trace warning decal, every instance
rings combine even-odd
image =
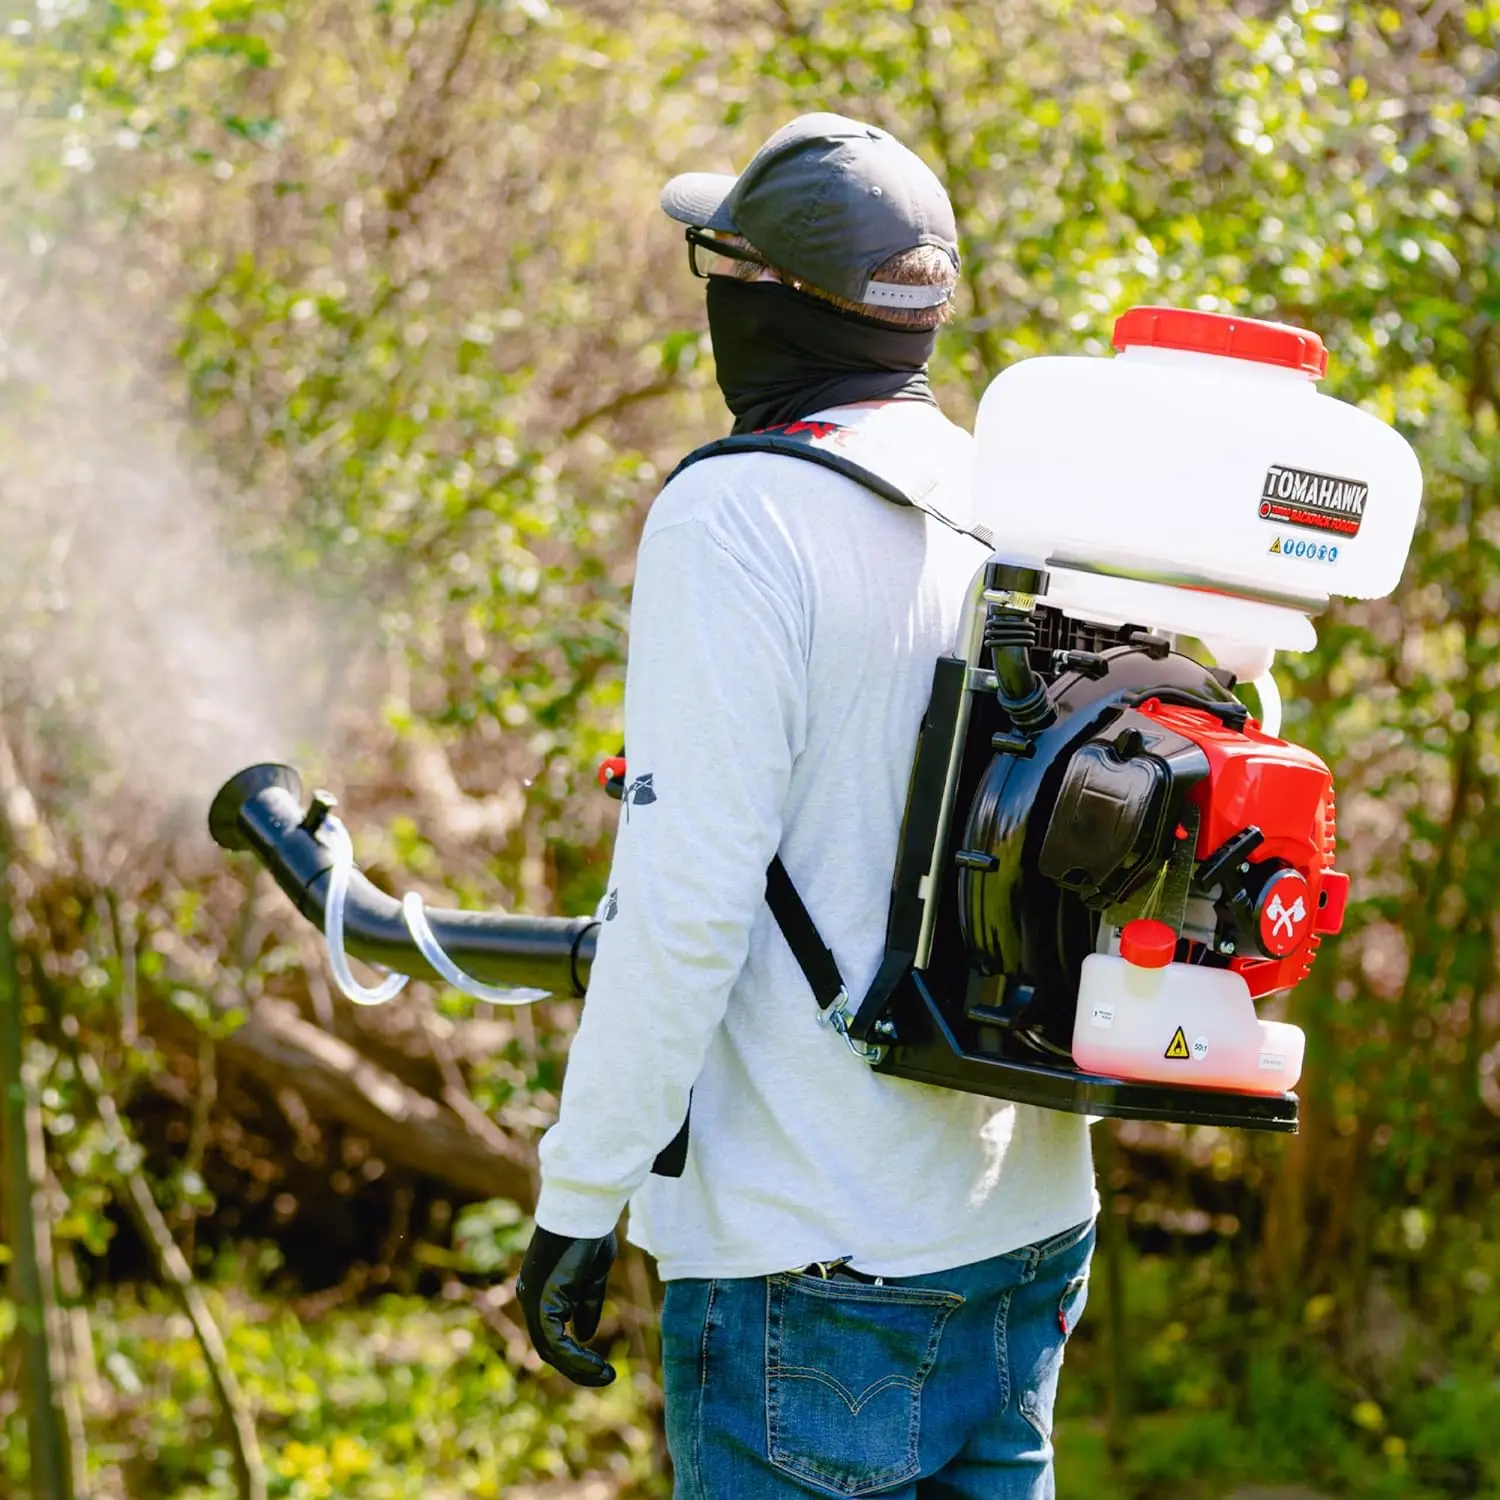
[[[1192,1056],[1182,1027],[1178,1025],[1164,1054],[1164,1058],[1178,1060],[1187,1060]]]

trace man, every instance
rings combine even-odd
[[[1008,1500],[1052,1495],[1050,1417],[1064,1342],[1082,1308],[1094,1233],[1092,1169],[1085,1121],[877,1075],[819,1020],[807,982],[766,904],[766,867],[778,853],[855,997],[867,989],[879,960],[911,759],[937,656],[951,649],[966,586],[988,553],[970,539],[843,476],[776,453],[720,455],[683,469],[655,500],[638,554],[626,688],[627,785],[598,951],[555,1126],[542,1142],[543,1189],[518,1293],[541,1355],[580,1384],[607,1384],[614,1370],[583,1344],[596,1333],[618,1218],[629,1201],[631,1238],[656,1256],[666,1288],[662,1321],[667,1429],[680,1500],[868,1494]],[[885,132],[833,114],[802,116],[770,138],[739,179],[692,173],[666,185],[663,208],[688,227],[692,268],[704,276],[717,377],[740,433],[813,415],[926,459],[948,514],[967,507],[971,442],[934,405],[925,369],[959,269],[954,216],[943,188],[920,160]],[[680,1178],[648,1175],[691,1105],[689,1147]]]

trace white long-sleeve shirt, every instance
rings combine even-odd
[[[559,1121],[544,1137],[538,1222],[554,1232],[595,1238],[611,1230],[629,1200],[629,1236],[657,1258],[662,1278],[758,1276],[844,1255],[870,1274],[912,1275],[952,1268],[1020,1247],[1089,1218],[1095,1202],[1086,1120],[876,1074],[818,1021],[818,1007],[765,902],[765,868],[778,851],[856,1001],[870,985],[883,951],[890,885],[915,742],[937,657],[953,649],[964,592],[987,553],[976,543],[843,477],[794,458],[747,453],[694,464],[663,489],[650,512],[638,555],[626,680],[627,785],[589,990],[567,1068]],[[846,427],[878,422],[884,442],[920,445],[944,475],[935,498],[949,514],[967,509],[971,439],[928,404],[911,402],[823,413]],[[680,1127],[693,1090],[687,1170],[678,1180],[648,1176],[653,1159]]]

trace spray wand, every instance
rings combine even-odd
[[[291,766],[266,762],[241,770],[220,789],[209,812],[209,832],[221,848],[252,851],[305,916],[324,930],[335,981],[351,1002],[367,1005],[387,1003],[415,976],[440,981],[491,1004],[523,1005],[560,993],[583,996],[598,925],[592,918],[549,918],[428,908],[414,891],[399,902],[377,889],[356,867],[351,835],[332,811],[336,801],[326,792],[315,791],[304,809],[301,779]],[[349,953],[389,972],[373,988],[361,985],[348,965]]]

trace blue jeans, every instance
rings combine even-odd
[[[674,1500],[774,1500],[810,1496],[887,1496],[907,1500],[1051,1500],[1055,1493],[1050,1439],[1053,1407],[1065,1345],[1085,1306],[1095,1227],[1088,1221],[1041,1243],[947,1272],[893,1279],[878,1285],[793,1273],[746,1279],[672,1281],[666,1285],[662,1324],[667,1436],[676,1474]]]

